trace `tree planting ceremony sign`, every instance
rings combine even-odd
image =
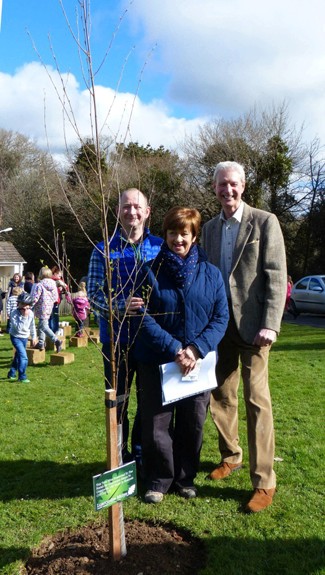
[[[99,475],[93,476],[93,486],[95,509],[97,511],[110,506],[127,498],[137,493],[136,470],[136,463],[133,461],[115,469],[107,471]]]

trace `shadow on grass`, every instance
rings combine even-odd
[[[58,499],[84,496],[88,496],[92,494],[92,476],[104,472],[106,468],[104,461],[85,464],[58,463],[51,461],[45,461],[25,460],[23,459],[18,461],[0,461],[1,476],[0,483],[0,500],[4,502],[16,499]]]
[[[13,347],[9,342],[9,346],[7,347],[1,347],[1,352],[13,352]]]
[[[246,504],[247,504],[252,494],[252,490],[240,489],[232,487],[219,487],[216,482],[212,482],[208,485],[200,486],[199,491],[199,498],[207,498],[219,500],[223,501],[232,500],[238,503],[238,511],[243,512]]]
[[[28,557],[30,553],[30,549],[26,547],[5,547],[0,545],[0,569],[9,565],[10,564],[15,562],[19,560],[23,561]]]
[[[0,361],[0,368],[6,368],[7,371],[10,368],[11,362],[7,361]],[[0,380],[2,381],[4,381],[8,378],[4,377],[1,377]]]
[[[324,541],[318,538],[290,539],[277,538],[260,540],[249,538],[216,537],[207,540],[207,548],[208,552],[207,565],[215,565],[218,575],[265,575],[309,575],[323,572],[325,564],[325,552]]]
[[[33,365],[34,366],[28,365],[27,370],[33,369],[33,372],[27,371],[27,375],[30,376],[31,372],[35,376],[41,375],[41,374],[37,372],[40,371],[45,368],[48,368],[51,362],[46,360],[46,361],[41,364]],[[2,361],[2,363],[0,359],[0,367],[6,367],[8,370],[11,365],[12,361],[12,357],[11,360],[6,361]],[[0,377],[0,381],[4,381],[9,379],[5,377]]]
[[[199,496],[205,498],[211,498],[223,500],[223,501],[232,500],[238,502],[238,511],[243,511],[252,494],[252,488],[248,490],[236,488],[231,485],[231,481],[235,475],[244,469],[245,465],[244,464],[240,470],[235,472],[228,477],[221,481],[216,481],[206,478],[205,484],[200,486],[199,491]],[[215,464],[210,461],[200,461],[200,471],[205,473],[207,475],[217,466],[217,461]]]
[[[317,341],[319,342],[313,342],[309,343],[303,342],[295,342],[283,344],[281,343],[276,343],[272,348],[272,354],[278,351],[282,352],[299,351],[299,350],[306,351],[311,350],[309,351],[325,350],[325,336],[323,342]]]

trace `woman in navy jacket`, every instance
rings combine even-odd
[[[191,498],[196,496],[194,481],[198,468],[203,435],[203,427],[210,395],[208,391],[163,406],[159,364],[176,361],[184,376],[195,368],[197,360],[206,356],[208,352],[215,351],[226,330],[228,319],[228,308],[222,276],[218,268],[207,262],[206,254],[195,243],[199,233],[201,217],[197,209],[174,207],[166,214],[163,224],[164,242],[156,258],[143,266],[138,282],[137,295],[145,301],[145,306],[133,320],[136,335],[134,353],[140,364],[140,403],[142,426],[143,475],[147,483],[146,502],[155,504],[161,501],[172,485],[182,497]]]

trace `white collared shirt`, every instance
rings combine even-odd
[[[230,218],[226,219],[222,210],[220,217],[222,223],[221,250],[220,269],[224,280],[227,297],[230,298],[229,278],[232,268],[233,255],[236,242],[243,213],[244,205],[242,201],[237,210]]]

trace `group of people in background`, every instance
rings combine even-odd
[[[218,443],[221,460],[208,477],[212,481],[222,480],[243,467],[243,454],[238,435],[238,391],[241,375],[243,382],[247,422],[249,469],[253,492],[244,510],[251,513],[262,511],[272,503],[276,485],[276,477],[273,469],[274,453],[274,432],[271,400],[268,382],[268,363],[269,351],[279,332],[286,298],[287,280],[284,240],[278,220],[274,214],[250,207],[242,198],[245,188],[245,171],[239,163],[226,161],[218,164],[214,173],[213,186],[221,208],[221,213],[203,226],[201,248],[198,244],[201,217],[196,209],[182,206],[170,209],[163,220],[163,239],[153,236],[145,225],[151,212],[147,198],[140,190],[133,188],[122,192],[117,209],[119,225],[109,243],[109,254],[103,241],[95,247],[90,260],[87,285],[89,301],[100,317],[100,333],[104,364],[105,386],[117,388],[117,416],[122,438],[122,455],[124,463],[141,453],[141,473],[146,486],[145,502],[158,504],[171,489],[188,500],[197,496],[195,483],[203,437],[203,426],[209,406],[218,434]],[[212,393],[206,391],[165,404],[162,400],[160,365],[174,361],[185,379],[213,349],[216,353],[216,386]],[[130,442],[127,411],[131,384],[135,374],[138,405]],[[113,327],[108,322],[108,301],[113,311]],[[113,380],[112,363],[116,367],[117,381]],[[111,286],[106,282],[110,266]]]
[[[58,354],[62,348],[62,341],[59,336],[59,306],[62,300],[63,294],[66,294],[67,300],[72,305],[72,314],[76,321],[76,335],[79,336],[83,334],[84,325],[89,309],[85,283],[80,284],[80,290],[72,297],[63,279],[62,273],[57,265],[52,268],[45,266],[40,269],[37,280],[32,272],[27,272],[24,279],[16,272],[9,282],[6,306],[7,320],[6,330],[9,334],[15,350],[14,358],[8,373],[8,381],[16,381],[18,376],[18,380],[23,383],[31,383],[25,372],[28,364],[27,347],[28,339],[31,338],[33,349],[45,350],[46,342],[46,337],[52,341]],[[35,318],[38,320],[36,332]],[[5,293],[1,291],[1,296],[5,297]]]

